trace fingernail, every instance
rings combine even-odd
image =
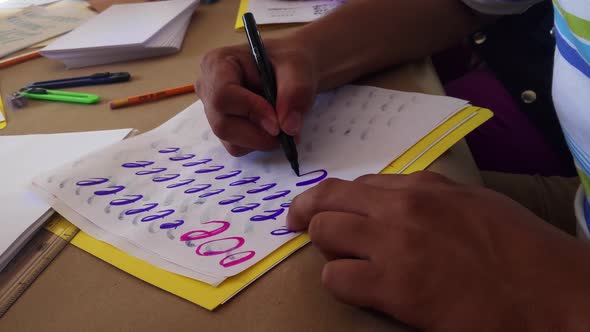
[[[300,112],[290,112],[283,123],[282,128],[287,134],[293,136],[298,134],[301,127],[302,117]]]
[[[278,127],[275,122],[267,118],[263,118],[261,121],[261,125],[263,129],[271,135],[275,136],[278,135]]]

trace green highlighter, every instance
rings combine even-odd
[[[50,90],[42,88],[27,88],[20,90],[17,94],[28,99],[32,99],[53,101],[73,103],[86,104],[93,104],[97,103],[100,99],[99,95],[72,92],[55,90]]]

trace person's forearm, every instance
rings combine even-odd
[[[323,18],[298,30],[292,37],[309,49],[316,63],[320,78],[320,90],[328,89],[351,81],[361,76],[396,64],[430,55],[452,45],[482,24],[483,19],[475,14],[459,0],[351,0],[350,2]]]

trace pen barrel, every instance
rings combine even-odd
[[[291,162],[297,161],[298,157],[298,155],[295,142],[294,141],[293,137],[292,137],[288,135],[283,132],[279,133],[279,138],[280,144],[288,160]]]
[[[242,16],[247,37],[258,72],[261,77],[262,89],[266,100],[276,109],[276,105],[277,87],[275,74],[270,59],[267,55],[259,32],[253,14],[248,12]],[[299,177],[299,172],[298,155],[295,143],[293,138],[281,131],[279,134],[279,140],[283,150],[295,173]]]

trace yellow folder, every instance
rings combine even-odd
[[[242,20],[242,16],[247,12],[248,8],[249,0],[241,0],[239,6],[238,13],[235,24],[234,28],[237,30],[244,28],[244,24]]]
[[[104,242],[95,239],[83,232],[79,232],[72,240],[72,244],[134,276],[151,284],[210,310],[214,309],[228,300],[240,291],[297,250],[309,242],[308,234],[303,234],[287,243],[256,264],[238,275],[228,278],[219,287],[214,287],[202,282],[172,273],[149,264],[141,260],[131,256]],[[424,169],[462,138],[493,116],[492,112],[486,109],[471,106],[462,110],[450,118],[413,146],[380,172],[386,174],[406,174]],[[60,224],[53,224],[48,230],[58,234],[58,229],[64,227],[65,220]]]
[[[2,115],[4,119],[0,121],[0,130],[5,128],[7,125],[6,113],[4,107],[2,99],[1,92],[0,93],[0,112]]]

